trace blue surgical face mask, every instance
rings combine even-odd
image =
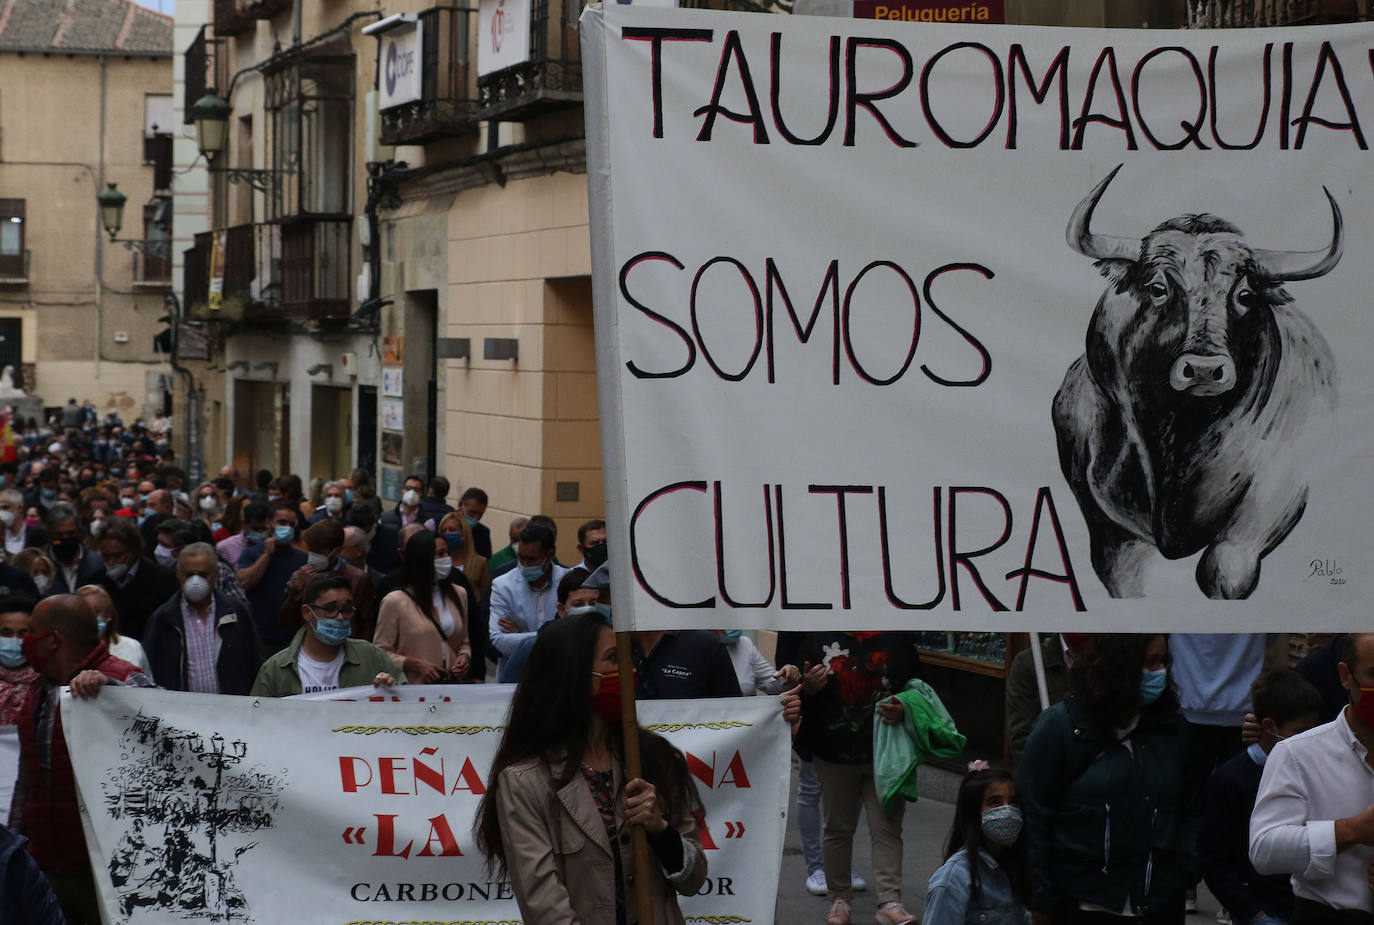
[[[282,525],[274,527],[274,536],[279,543],[290,543],[293,539],[295,534],[293,527]]]
[[[0,637],[0,664],[7,668],[16,669],[23,667],[27,662],[22,650],[22,637]]]
[[[595,606],[596,610],[604,617],[608,624],[612,622],[612,609],[610,604],[602,603],[598,602]]]
[[[742,630],[736,629],[723,631],[722,636],[722,641],[727,645],[733,645],[738,643],[742,635]]]
[[[102,617],[98,617],[97,620],[98,636],[102,638],[105,636],[106,629],[108,625],[108,621]]]
[[[579,607],[573,608],[568,611],[569,617],[598,613],[596,605],[585,605]]]
[[[455,533],[445,533],[442,535],[446,543],[450,550],[462,547],[464,540],[463,534],[460,531]]]
[[[325,645],[334,646],[341,645],[351,634],[351,623],[347,620],[324,618],[317,618],[315,626],[313,631],[319,641]]]
[[[345,489],[345,493],[347,502],[351,504],[355,499],[355,492],[351,489]]]
[[[464,513],[464,516],[470,526],[471,527],[475,527],[478,525],[479,521],[472,517]]]
[[[1160,669],[1156,670],[1142,670],[1141,687],[1140,687],[1142,705],[1149,705],[1157,701],[1164,691],[1167,685],[1167,669]]]
[[[520,571],[523,578],[526,582],[531,584],[536,583],[544,576],[545,566],[542,564],[537,566],[520,566]]]
[[[247,541],[253,543],[261,543],[265,541],[267,533],[254,531],[246,534]]]

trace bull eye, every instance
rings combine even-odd
[[[1258,303],[1258,297],[1256,293],[1248,287],[1241,287],[1237,292],[1235,297],[1237,304],[1246,309],[1255,307]]]
[[[1152,298],[1159,300],[1166,298],[1168,294],[1168,287],[1162,282],[1157,280],[1152,282],[1148,285],[1147,290]]]

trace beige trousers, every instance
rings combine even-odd
[[[872,765],[833,764],[816,757],[814,764],[821,783],[823,820],[823,858],[829,896],[852,900],[852,859],[853,841],[861,808],[865,813],[870,834],[878,903],[900,901],[903,857],[902,822],[906,802],[898,801],[895,817],[890,819],[884,815],[875,789]]]

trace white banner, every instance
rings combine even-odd
[[[484,77],[497,71],[527,62],[530,57],[531,37],[530,0],[478,0],[478,76]]]
[[[496,699],[461,702],[434,701],[369,703],[370,687],[339,692],[349,703],[226,697],[110,687],[92,702],[63,697],[62,709],[107,923],[333,923],[429,921],[520,922],[510,883],[489,876],[471,838],[474,816],[502,730],[510,691],[503,686],[489,692]],[[790,737],[776,697],[641,703],[640,721],[683,749],[706,810],[703,840],[711,874],[698,895],[681,900],[685,915],[772,923],[788,799]],[[397,697],[418,693],[399,687]]]
[[[1373,25],[1183,32],[951,26],[607,6],[583,12],[594,283],[607,508],[618,628],[737,627],[1012,630],[1071,628],[1189,630],[1351,629],[1368,623],[1374,556],[1365,498],[1374,479],[1374,265],[1361,254],[1374,226],[1368,133],[1374,129]]]

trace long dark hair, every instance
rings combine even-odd
[[[403,548],[400,565],[401,577],[401,587],[423,613],[434,619],[433,594],[436,582],[434,573],[435,535],[428,530],[423,529],[414,533],[406,542]]]
[[[1154,703],[1142,708],[1140,693],[1141,676],[1147,648],[1152,640],[1164,634],[1107,634],[1096,634],[1076,660],[1070,672],[1070,687],[1081,701],[1090,720],[1101,730],[1115,730],[1123,727],[1140,713],[1164,715],[1177,712],[1179,703],[1171,683]]]
[[[499,816],[497,795],[501,786],[501,773],[508,767],[531,758],[562,764],[561,775],[553,782],[556,790],[578,775],[592,726],[593,707],[589,696],[591,668],[601,631],[608,625],[599,614],[586,614],[554,620],[539,633],[511,702],[504,733],[488,777],[488,789],[479,807],[474,833],[477,846],[486,857],[489,869],[501,875],[506,871],[506,846]],[[672,821],[681,809],[694,810],[698,805],[696,791],[687,772],[684,756],[664,738],[642,729],[638,733],[644,779],[653,784]],[[624,742],[621,724],[608,724],[608,743],[615,756],[624,758]]]
[[[976,902],[981,896],[979,852],[987,847],[982,830],[982,804],[988,788],[994,783],[1005,782],[1015,787],[1013,774],[1001,768],[985,768],[969,772],[962,781],[957,795],[955,813],[945,852],[946,861],[960,850],[965,848],[970,874],[970,900]],[[1012,846],[1000,847],[1001,857],[997,861],[1008,877],[1014,894],[1022,903],[1029,899],[1029,874],[1025,847],[1026,841],[1024,829]]]

